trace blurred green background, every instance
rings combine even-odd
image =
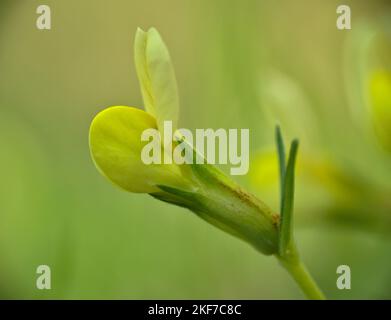
[[[213,1],[49,0],[42,1],[0,0],[0,298],[59,298],[63,299],[110,298],[191,298],[272,299],[303,298],[300,291],[274,258],[262,256],[246,244],[210,226],[186,210],[165,204],[145,195],[131,194],[118,190],[99,175],[90,158],[88,144],[89,125],[95,114],[109,105],[143,106],[133,61],[133,38],[136,28],[157,27],[168,46],[175,66],[181,99],[181,126],[189,128],[250,128],[251,161],[249,175],[235,178],[276,210],[278,206],[277,169],[273,137],[273,126],[279,121],[287,138],[299,137],[301,142],[297,182],[296,220],[297,240],[303,259],[329,298],[341,299],[364,298],[391,298],[391,5],[389,1],[280,0],[272,1]],[[52,31],[41,31],[36,28],[36,7],[41,4],[50,5],[52,12]],[[352,13],[352,30],[341,31],[336,28],[336,7],[341,4],[351,5]],[[341,291],[336,288],[336,268],[344,263],[352,269],[352,289]],[[36,290],[37,265],[48,264],[52,272],[52,290]]]

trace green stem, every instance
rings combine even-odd
[[[326,299],[323,293],[318,286],[310,274],[305,266],[296,253],[293,254],[295,255],[288,258],[286,257],[277,256],[277,257],[286,270],[287,270],[305,294],[309,299],[318,300],[324,300]]]

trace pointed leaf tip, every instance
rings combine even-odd
[[[286,163],[285,148],[282,136],[281,130],[279,125],[277,125],[275,131],[275,136],[277,148],[278,157],[279,165],[280,187],[280,212],[281,214],[283,203],[284,193],[284,189],[285,169]]]
[[[299,143],[298,139],[294,139],[291,144],[288,161],[285,173],[284,180],[284,184],[281,215],[280,229],[279,252],[281,256],[285,255],[293,240],[293,209],[294,203],[295,171],[295,167]]]

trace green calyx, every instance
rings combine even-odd
[[[195,164],[182,165],[183,174],[194,183],[194,187],[193,191],[182,190],[174,187],[159,184],[160,192],[151,193],[152,196],[166,202],[181,206],[189,209],[203,219],[220,229],[249,243],[251,245],[264,254],[269,255],[277,253],[278,249],[278,238],[279,216],[273,212],[268,206],[251,194],[244,190],[218,169],[205,161],[205,164]],[[178,141],[184,144],[186,149],[193,154],[193,158],[202,156],[178,134]]]
[[[251,194],[247,192],[226,177],[216,168],[210,165],[196,165],[191,165],[193,173],[196,177],[198,184],[197,188],[193,191],[187,191],[168,186],[159,185],[161,192],[151,193],[152,196],[166,202],[184,207],[189,209],[201,218],[222,230],[247,242],[262,253],[267,255],[276,254],[278,249],[278,232],[279,216],[261,201]]]

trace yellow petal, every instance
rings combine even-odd
[[[132,107],[118,106],[114,106],[101,111],[94,119],[91,125],[89,140],[91,153],[95,163],[100,172],[116,185],[128,191],[142,193],[149,193],[158,191],[157,185],[164,185],[184,188],[186,182],[181,173],[179,166],[172,164],[145,164],[141,158],[141,152],[143,148],[148,142],[141,141],[141,134],[145,129],[156,128],[156,119],[149,114],[141,110]]]
[[[139,28],[136,33],[134,47],[135,63],[136,69],[141,89],[146,111],[155,117],[157,121],[157,125],[160,131],[163,132],[163,123],[166,119],[172,121],[174,131],[176,130],[179,110],[179,102],[176,78],[168,50],[157,30],[152,28],[145,32]]]

